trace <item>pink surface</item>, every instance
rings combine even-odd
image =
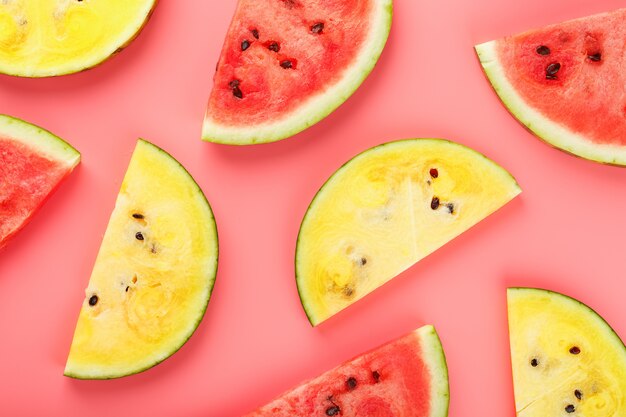
[[[57,79],[35,80],[0,77],[0,111],[41,124],[74,144],[83,154],[83,162],[32,221],[0,254],[0,416],[238,416],[260,405],[301,380],[312,377],[346,359],[429,322],[437,327],[446,349],[451,374],[451,417],[514,416],[506,318],[505,287],[513,285],[542,286],[577,297],[595,308],[626,338],[624,247],[626,200],[626,170],[587,162],[552,149],[530,135],[507,113],[485,80],[472,50],[473,44],[529,28],[623,6],[617,0],[504,2],[493,0],[431,2],[396,0],[393,30],[380,63],[359,91],[333,115],[297,137],[270,145],[234,148],[199,142],[202,119],[223,37],[236,4],[232,1],[187,1],[162,0],[146,30],[125,52],[92,71]],[[356,305],[313,330],[299,305],[294,276],[293,259],[298,226],[314,193],[335,169],[359,151],[393,138],[445,136],[484,152],[515,174],[525,192],[498,213]],[[142,374],[115,381],[76,381],[61,376],[83,294],[117,192],[138,135],[155,142],[175,155],[197,179],[213,205],[220,233],[220,266],[216,286],[205,319],[189,342],[168,361]]]

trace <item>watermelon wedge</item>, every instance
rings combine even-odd
[[[546,142],[560,149],[583,158],[603,163],[622,166],[626,165],[626,99],[624,93],[626,82],[626,56],[623,52],[624,34],[622,28],[626,27],[626,8],[616,11],[573,20],[478,45],[475,48],[483,68],[494,89],[510,112],[531,131]]]
[[[0,249],[4,246],[32,217],[64,178],[69,175],[80,160],[80,153],[69,144],[53,134],[41,128],[10,116],[0,115]]]
[[[173,157],[151,143],[140,140],[133,154],[98,254],[81,309],[65,370],[66,376],[82,379],[107,379],[125,376],[143,371],[161,362],[173,354],[191,337],[204,315],[216,277],[218,252],[217,229],[211,209],[202,191],[190,175]]]
[[[2,0],[0,4],[0,73],[25,77],[39,77],[54,76],[78,72],[97,65],[120,51],[134,39],[147,21],[156,4],[156,0],[110,0],[100,1],[66,0]]]
[[[290,137],[323,119],[346,100],[364,80],[376,64],[388,37],[392,16],[392,0],[323,0],[314,2],[302,0],[275,0],[269,1],[239,0],[218,64],[204,122],[202,136],[207,141],[236,145],[270,142]]]
[[[410,139],[383,144],[363,152],[341,167],[323,186],[314,198],[303,219],[297,242],[295,266],[297,285],[302,304],[311,324],[315,326],[364,297],[500,208],[520,193],[520,188],[511,174],[485,156],[462,145],[442,139]]]
[[[447,368],[444,353],[435,329],[431,326],[425,326],[409,334],[351,360],[285,393],[270,403],[247,415],[247,417],[260,417],[264,416],[285,417],[336,416],[353,417],[444,417],[448,415],[449,393]]]
[[[510,288],[508,292],[508,306],[511,352],[517,416],[524,417],[582,416],[587,417],[626,417],[626,347],[610,326],[594,311],[582,303],[567,296],[546,290],[527,288]]]

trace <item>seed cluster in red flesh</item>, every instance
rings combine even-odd
[[[14,140],[0,137],[0,248],[25,224],[46,199],[59,183],[72,169],[57,162],[47,159],[36,153],[28,147]]]
[[[362,47],[370,29],[371,20],[362,18],[371,14],[375,5],[373,0],[272,0],[261,2],[254,0],[239,0],[238,7],[230,27],[214,79],[214,87],[209,100],[208,113],[213,120],[226,125],[250,125],[259,124],[287,114],[315,94],[321,93],[340,80],[345,71],[354,61]],[[238,83],[236,89],[232,87],[233,80]]]
[[[497,53],[501,64],[506,70],[507,79],[527,103],[557,123],[562,124],[571,130],[587,137],[596,143],[626,146],[626,90],[620,87],[626,85],[626,56],[623,52],[626,23],[626,10],[583,18],[502,39],[497,44]]]
[[[430,375],[423,358],[421,345],[416,335],[412,334],[354,359],[284,394],[279,398],[250,414],[246,417],[259,417],[263,416],[286,417],[332,416],[425,417],[430,416],[431,398]]]

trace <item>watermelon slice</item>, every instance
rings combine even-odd
[[[626,417],[626,348],[618,336],[598,314],[581,302],[560,294],[540,289],[512,288],[508,290],[508,309],[516,410],[519,417],[583,416],[588,417]]]
[[[0,4],[0,73],[26,77],[40,77],[61,75],[81,71],[97,65],[122,49],[138,34],[148,19],[157,0],[4,0]]]
[[[340,168],[326,183],[314,198],[303,220],[298,238],[296,258],[296,278],[301,301],[311,324],[317,325],[371,292],[483,219],[514,198],[521,190],[513,177],[504,169],[484,156],[464,146],[441,139],[414,139],[388,143],[365,151]]]
[[[294,135],[321,120],[345,101],[361,84],[376,64],[386,42],[391,25],[392,11],[392,0],[323,0],[319,1],[289,0],[258,1],[254,0],[239,0],[218,64],[204,122],[202,138],[212,142],[239,145],[276,141]]]
[[[278,417],[342,416],[348,417],[446,417],[448,412],[449,392],[447,368],[444,353],[437,334],[432,326],[424,326],[408,335],[362,355],[337,367],[310,381],[285,393],[270,403],[247,415],[249,417],[273,416]]]
[[[484,70],[493,87],[511,113],[523,124],[540,138],[557,148],[586,159],[613,165],[626,165],[626,99],[624,93],[626,82],[626,56],[623,52],[624,35],[620,29],[626,26],[626,8],[616,11],[578,19],[485,43],[475,47]]]
[[[204,315],[216,277],[218,250],[217,229],[211,209],[202,191],[186,170],[171,156],[159,148],[140,139],[134,152],[99,252],[86,293],[65,370],[65,376],[83,379],[105,379],[125,376],[145,370],[166,359],[181,347],[192,335]]]
[[[0,249],[26,224],[65,177],[71,173],[74,168],[80,161],[80,153],[66,142],[46,130],[10,116],[0,115]]]

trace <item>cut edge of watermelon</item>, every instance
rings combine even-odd
[[[372,15],[372,29],[369,36],[361,48],[361,52],[352,65],[348,67],[339,81],[311,98],[304,104],[283,116],[281,120],[253,126],[228,126],[213,120],[207,111],[204,121],[202,132],[202,139],[209,142],[233,145],[245,145],[267,143],[281,140],[297,134],[323,119],[345,102],[359,87],[375,67],[387,41],[391,27],[393,11],[393,0],[378,0]]]
[[[430,398],[430,417],[445,417],[448,415],[450,398],[448,374],[448,369],[444,351],[439,337],[435,329],[432,325],[426,325],[414,331],[415,335],[419,338],[423,351],[424,357],[428,359],[424,361],[431,377]]]
[[[578,134],[547,118],[530,105],[516,90],[507,78],[504,67],[499,58],[497,50],[497,40],[477,45],[474,47],[481,65],[486,76],[498,96],[509,112],[531,132],[545,142],[555,148],[576,156],[593,161],[616,166],[626,166],[626,147],[607,144],[595,144],[582,135]]]
[[[5,138],[19,143],[29,148],[36,153],[61,164],[71,170],[79,164],[82,155],[77,150],[64,140],[50,132],[42,128],[15,117],[0,114],[0,139]]]

